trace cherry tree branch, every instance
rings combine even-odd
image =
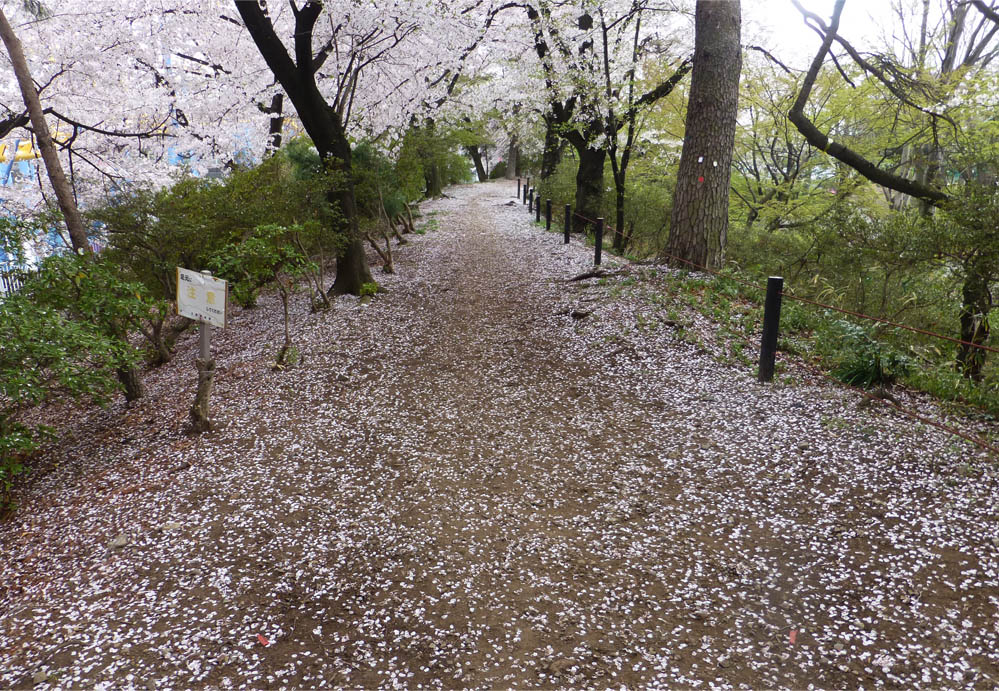
[[[804,113],[804,108],[807,103],[820,69],[836,35],[845,0],[836,0],[832,16],[821,46],[803,80],[797,97],[788,114],[788,118],[811,145],[854,169],[867,179],[877,184],[925,201],[935,206],[939,206],[949,201],[949,196],[937,188],[917,182],[884,170],[849,148],[832,140],[818,129]],[[792,1],[804,13],[797,0]]]

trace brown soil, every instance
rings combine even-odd
[[[61,441],[40,456],[16,517],[0,527],[0,686],[332,687],[740,686],[744,687],[993,686],[999,681],[999,574],[994,463],[941,434],[880,410],[858,410],[856,395],[804,376],[777,387],[756,384],[747,368],[724,365],[672,328],[654,276],[567,282],[590,265],[589,249],[532,226],[507,183],[458,188],[433,206],[437,227],[398,251],[386,291],[367,305],[345,297],[328,313],[296,312],[295,340],[305,364],[277,372],[270,367],[282,330],[277,296],[238,316],[216,340],[216,432],[196,437],[183,430],[194,386],[195,336],[185,340],[175,361],[149,374],[150,400],[100,411],[51,406],[38,416],[76,415]],[[682,313],[693,330],[699,318]]]

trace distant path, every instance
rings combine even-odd
[[[196,439],[181,432],[193,382],[194,338],[185,341],[175,362],[150,374],[151,401],[82,414],[66,441],[42,459],[55,466],[34,481],[16,520],[0,527],[0,687],[38,684],[157,687],[388,687],[687,686],[705,682],[756,687],[999,684],[996,471],[983,464],[962,474],[952,439],[881,413],[858,410],[851,394],[826,385],[759,386],[745,366],[723,365],[666,323],[678,318],[688,333],[710,335],[709,326],[636,272],[604,281],[566,282],[591,265],[591,250],[533,226],[509,182],[454,188],[450,198],[423,205],[430,231],[396,250],[396,276],[377,275],[388,290],[365,306],[345,297],[328,313],[310,314],[296,301],[296,338],[305,366],[278,373],[269,368],[282,329],[275,296],[265,296],[259,309],[240,313],[219,339],[218,432]]]

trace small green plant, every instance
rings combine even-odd
[[[865,328],[842,321],[844,347],[843,358],[838,366],[833,371],[834,376],[848,384],[869,388],[875,386],[889,386],[909,371],[910,365],[909,359],[875,340]]]
[[[362,284],[358,295],[362,298],[367,297],[372,297],[376,295],[379,290],[379,285],[375,282],[370,282]]]
[[[291,344],[289,302],[295,279],[316,269],[300,249],[301,244],[294,241],[300,231],[298,226],[287,227],[270,224],[256,227],[249,236],[238,242],[227,245],[213,258],[211,265],[216,272],[231,281],[230,291],[243,306],[255,306],[258,293],[263,286],[272,281],[277,285],[283,305],[285,339],[277,357],[277,364],[283,365]]]

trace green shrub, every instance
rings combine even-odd
[[[0,401],[0,506],[8,506],[14,477],[27,470],[26,459],[50,432],[47,428],[23,423],[17,419],[18,413],[58,393],[79,397],[90,397],[102,403],[119,387],[114,371],[132,361],[132,354],[127,344],[111,336],[98,323],[72,318],[64,311],[38,302],[26,293],[7,295],[0,303]]]

